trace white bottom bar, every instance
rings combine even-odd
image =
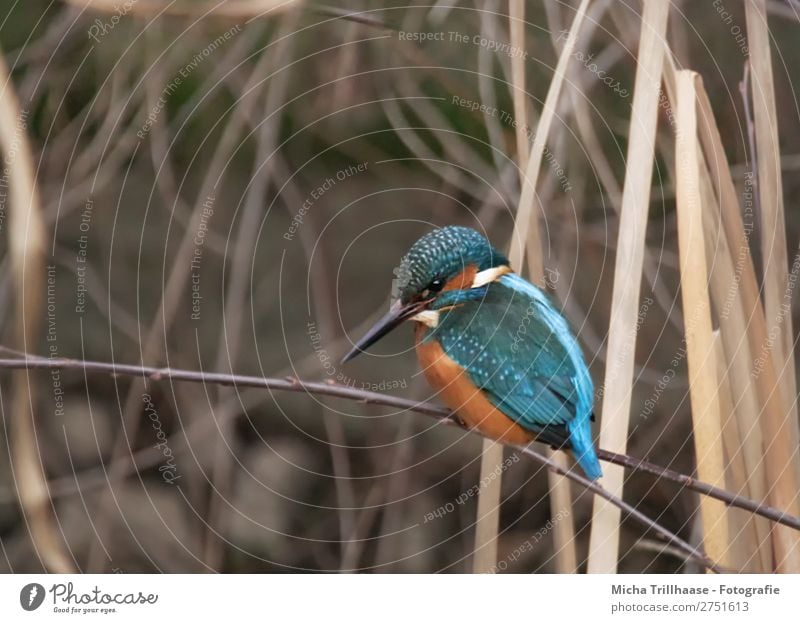
[[[498,621],[507,618],[520,621],[548,620],[624,621],[660,620],[705,621],[795,620],[800,607],[800,576],[748,575],[628,575],[624,576],[488,575],[142,575],[115,574],[62,576],[0,575],[0,618],[4,621],[78,620],[95,619],[124,622],[184,620],[235,622],[256,618],[260,621],[378,622],[441,621]]]

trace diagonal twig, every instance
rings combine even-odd
[[[277,378],[206,372],[174,368],[111,363],[67,358],[49,358],[30,355],[26,358],[0,358],[0,369],[68,369],[81,370],[88,373],[103,373],[115,376],[135,376],[154,381],[168,380],[172,381],[202,383],[324,395],[415,412],[439,419],[446,425],[459,425],[447,408],[431,404],[323,381],[304,381],[291,377]],[[597,453],[600,460],[669,480],[698,493],[720,500],[730,506],[740,508],[800,531],[800,518],[782,511],[776,508],[714,486],[686,475],[631,456],[598,449]]]
[[[73,369],[91,373],[104,373],[116,376],[136,376],[155,381],[164,380],[215,384],[239,387],[253,387],[271,390],[313,393],[418,412],[436,418],[449,425],[458,425],[448,410],[442,407],[332,383],[303,381],[289,377],[283,379],[243,375],[201,372],[190,370],[90,361],[74,359],[30,356],[26,358],[0,358],[0,369]],[[601,460],[648,473],[677,483],[688,489],[720,500],[728,504],[757,514],[800,531],[800,519],[772,507],[729,492],[685,475],[636,458],[600,449],[597,454]],[[664,536],[665,529],[652,522],[634,508],[620,500],[598,485],[569,470],[564,470],[530,447],[508,444],[555,472],[564,475],[611,502],[640,522]],[[668,540],[706,566],[719,571],[719,567],[676,536],[670,533]]]

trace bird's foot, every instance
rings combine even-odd
[[[455,414],[450,414],[449,418],[454,422],[460,427],[465,430],[469,430],[469,427],[466,422],[457,415]]]

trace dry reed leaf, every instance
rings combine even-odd
[[[797,486],[793,483],[797,450],[791,441],[796,422],[787,416],[780,392],[773,391],[778,384],[773,358],[762,354],[768,339],[767,326],[759,294],[759,288],[749,251],[749,243],[744,228],[736,191],[731,178],[718,130],[705,121],[713,118],[710,101],[701,87],[698,92],[701,115],[700,133],[712,172],[709,176],[716,188],[721,215],[706,219],[706,227],[718,227],[717,220],[722,224],[730,249],[730,261],[737,264],[726,280],[725,291],[716,298],[727,301],[731,283],[736,282],[739,296],[730,304],[722,303],[730,312],[722,325],[724,346],[729,360],[737,363],[730,367],[734,401],[742,435],[742,448],[748,467],[750,496],[797,515]],[[799,544],[797,534],[780,526],[773,527],[771,543],[775,561],[763,551],[765,524],[763,519],[755,518],[761,543],[761,565],[768,570],[782,570],[797,569]],[[664,73],[668,79],[672,76],[669,67]],[[746,338],[747,345],[739,344],[742,336]],[[757,361],[761,362],[757,374],[755,368]],[[717,234],[709,234],[718,241]],[[719,270],[719,264],[712,269]]]
[[[800,493],[800,455],[792,329],[790,315],[783,311],[784,296],[788,287],[787,258],[776,106],[765,0],[753,0],[745,4],[752,76],[753,109],[758,160],[758,191],[760,196],[762,249],[764,258],[764,306],[765,326],[749,333],[764,368],[757,376],[764,407],[761,417],[765,441],[765,460],[770,491],[769,498],[775,506],[796,515],[800,509],[797,497]],[[773,546],[777,571],[800,573],[800,536],[779,526],[773,534]]]
[[[557,573],[577,573],[577,556],[570,484],[568,479],[552,471],[547,471],[550,494],[551,517],[563,518],[554,524],[552,532],[554,545],[554,565]],[[512,59],[513,100],[515,115],[517,120],[516,131],[518,162],[520,170],[526,170],[530,152],[526,130],[528,126],[527,117],[525,72],[525,58],[516,54]],[[538,222],[535,217],[531,225],[531,232],[528,237],[527,258],[529,278],[535,283],[544,286],[543,263],[541,253],[539,228]],[[524,2],[520,0],[513,0],[510,5],[511,45],[517,49],[524,49]],[[568,456],[562,451],[557,451],[547,447],[546,452],[548,457],[564,469],[568,468]]]
[[[473,565],[473,573],[485,573],[492,569],[497,561],[497,544],[502,478],[503,447],[485,439],[482,443],[482,454],[480,472],[480,482],[490,483],[481,488],[478,500]],[[525,98],[525,75],[524,58],[520,56],[512,59],[512,95],[516,125],[516,140],[518,167],[523,171],[528,158],[529,152],[526,131],[527,127],[527,108]],[[524,8],[524,0],[512,0],[509,5],[509,25],[512,45],[524,50],[525,33]],[[540,254],[538,222],[532,224],[530,237],[536,246],[529,249],[528,259],[531,279],[541,279],[542,271]],[[486,478],[492,472],[502,474],[496,479]]]
[[[299,0],[230,0],[223,2],[175,2],[167,4],[160,0],[138,0],[131,3],[129,12],[136,15],[151,17],[162,15],[173,15],[197,17],[216,16],[222,16],[234,18],[253,18],[285,10],[300,4]],[[118,14],[120,5],[119,0],[63,0],[68,4],[78,7],[100,12]]]
[[[516,122],[515,131],[518,164],[521,171],[525,170],[529,157],[530,152],[527,133],[528,126],[525,69],[525,57],[519,53],[511,57],[512,90],[513,108]],[[511,0],[509,4],[509,25],[512,49],[525,50],[525,9],[524,0]]]
[[[499,522],[501,487],[501,477],[486,479],[486,475],[493,473],[502,474],[503,452],[503,445],[493,441],[484,439],[482,443],[482,452],[480,468],[480,486],[477,505],[475,531],[475,543],[473,557],[473,573],[487,573],[497,565],[497,537],[499,529]]]
[[[520,267],[524,256],[524,250],[529,238],[539,230],[531,225],[542,210],[536,191],[536,186],[550,129],[556,110],[558,100],[561,93],[568,63],[572,56],[577,36],[589,5],[589,0],[582,0],[576,12],[566,41],[555,70],[543,107],[542,113],[536,131],[521,186],[520,202],[510,247],[509,259],[513,267]],[[536,239],[537,248],[541,249],[540,239]],[[538,272],[542,272],[540,259]]]
[[[792,449],[786,447],[789,437],[786,428],[793,425],[784,410],[780,393],[773,390],[778,382],[772,357],[760,356],[768,340],[765,316],[759,296],[759,288],[749,251],[749,243],[744,228],[735,188],[728,167],[720,165],[726,161],[719,133],[707,123],[701,123],[700,130],[706,152],[712,171],[711,180],[715,183],[721,211],[720,221],[731,249],[729,261],[733,262],[733,249],[737,249],[735,274],[727,278],[726,293],[719,297],[726,302],[731,283],[737,282],[739,295],[726,321],[736,323],[731,330],[731,346],[725,341],[726,351],[739,356],[739,364],[731,370],[740,377],[740,385],[734,377],[734,391],[742,391],[742,403],[734,402],[741,413],[740,424],[744,437],[743,448],[751,477],[751,498],[765,499],[772,505],[797,515],[797,490],[791,482],[792,470],[781,469],[792,461]],[[772,533],[772,545],[775,561],[762,559],[768,570],[787,570],[797,563],[798,534],[781,526],[774,526]],[[703,120],[712,118],[711,106],[703,89],[699,89],[698,94]],[[761,478],[756,475],[759,470],[764,470],[764,498],[760,493]],[[755,520],[761,536],[764,531],[763,522],[760,518]],[[746,350],[738,343],[742,335],[746,336]],[[707,227],[718,221],[715,217],[706,221]],[[754,366],[757,360],[761,367],[757,374]],[[750,398],[751,385],[755,394],[755,401]],[[724,338],[727,327],[721,324]],[[738,320],[740,304],[742,321]],[[760,435],[760,443],[753,442]]]
[[[3,86],[0,96],[0,138],[9,180],[9,252],[15,296],[15,338],[18,351],[27,352],[34,350],[41,330],[42,293],[44,289],[44,228],[33,167],[33,159],[27,139],[27,111],[21,110],[10,77],[3,52],[0,48],[0,82]],[[34,404],[35,380],[25,371],[14,372],[12,389],[13,393],[10,427],[13,475],[22,511],[27,522],[35,551],[49,572],[68,573],[75,569],[56,528],[52,504],[37,442]]]
[[[729,427],[728,447],[738,454],[746,466],[746,482],[737,491],[747,492],[750,497],[763,500],[767,495],[762,456],[762,437],[757,415],[760,409],[756,387],[749,379],[749,345],[746,338],[747,322],[738,300],[728,301],[736,276],[736,272],[727,238],[720,228],[716,198],[703,163],[701,167],[701,187],[704,205],[703,218],[706,242],[707,265],[710,273],[709,288],[715,310],[727,309],[727,318],[720,321],[721,343],[727,358],[719,374],[735,383],[732,400],[733,414],[737,425]],[[759,564],[767,570],[771,569],[770,525],[764,518],[752,517],[757,535]],[[740,430],[740,436],[735,440],[729,434]]]
[[[535,190],[547,140],[566,71],[578,34],[589,4],[589,0],[582,0],[573,21],[568,39],[560,56],[551,82],[531,149],[528,150],[525,119],[527,119],[523,59],[512,59],[513,99],[516,118],[518,154],[520,170],[525,172],[521,182],[521,195],[509,252],[511,265],[519,268],[523,261],[526,247],[532,251],[528,253],[529,278],[535,283],[543,285],[543,268],[541,256],[541,239],[537,220],[541,207]],[[496,564],[496,531],[499,519],[500,478],[491,481],[494,491],[484,487],[479,498],[474,571],[479,572]],[[560,510],[567,509],[569,521],[560,522],[554,534],[556,549],[556,565],[559,572],[574,572],[577,568],[577,556],[575,549],[569,485],[566,479],[555,474],[548,474],[551,491],[551,507],[556,515]],[[516,0],[510,4],[510,19],[512,44],[524,48],[524,1]],[[502,447],[496,447],[490,442],[484,441],[481,465],[481,474],[495,470],[502,461]],[[561,467],[567,467],[567,459],[563,452],[555,452],[550,455]]]
[[[700,479],[719,487],[725,487],[725,477],[720,409],[717,389],[718,379],[711,320],[711,306],[708,290],[708,275],[703,234],[703,211],[711,208],[702,201],[701,190],[695,88],[696,73],[684,70],[677,73],[676,80],[677,94],[676,121],[676,195],[678,240],[680,253],[681,291],[685,323],[685,334],[690,386],[690,395],[697,468]],[[728,566],[729,539],[726,507],[722,502],[703,496],[700,501],[705,552],[719,565]]]
[[[604,397],[600,422],[600,447],[614,452],[625,453],[629,423],[639,300],[654,153],[655,134],[669,4],[660,0],[646,0],[644,4],[627,155],[627,166],[623,190],[615,268]],[[588,569],[589,573],[613,573],[617,571],[620,511],[600,498],[595,497],[590,542]],[[622,497],[624,470],[618,466],[605,465],[604,485],[614,496]]]
[[[796,423],[798,419],[792,316],[784,311],[784,299],[788,285],[788,259],[783,198],[780,148],[770,43],[765,0],[745,1],[748,40],[750,49],[751,81],[757,158],[758,192],[760,197],[761,243],[763,262],[763,291],[766,320],[776,336],[772,350],[772,356],[778,372],[787,417]],[[800,429],[795,424],[789,431],[796,456],[800,453]],[[794,458],[795,480],[800,479],[800,458]]]
[[[730,379],[728,372],[729,365],[726,358],[720,329],[715,329],[713,333],[718,383],[718,391],[725,463],[725,487],[731,491],[748,495],[748,482],[747,471],[741,447],[742,436],[739,428],[731,392]],[[729,564],[732,569],[741,572],[757,573],[769,568],[762,569],[759,556],[761,543],[753,515],[734,508],[727,509],[729,525]],[[768,531],[767,538],[764,549],[769,549]]]
[[[757,388],[751,376],[753,358],[748,337],[748,328],[754,308],[758,306],[757,287],[750,249],[743,226],[738,197],[708,96],[701,82],[697,87],[700,139],[705,155],[703,162],[709,170],[706,176],[713,188],[716,204],[714,212],[708,210],[704,213],[708,254],[713,252],[713,259],[709,258],[711,270],[711,292],[720,329],[726,364],[722,372],[728,380],[739,442],[733,442],[730,429],[726,441],[731,453],[735,447],[745,466],[745,483],[736,481],[734,490],[741,491],[754,499],[766,502],[766,479],[763,460],[763,440],[759,417],[761,409]],[[751,517],[757,536],[758,560],[751,563],[753,571],[767,572],[772,569],[772,556],[770,540],[770,523],[763,518]],[[749,300],[750,313],[745,314],[744,297]]]

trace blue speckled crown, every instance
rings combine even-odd
[[[398,290],[401,300],[408,301],[427,288],[431,281],[438,278],[446,280],[460,273],[466,266],[476,264],[479,271],[509,263],[507,258],[493,247],[485,237],[474,229],[458,226],[447,226],[428,233],[415,242],[405,256],[396,272],[398,279]]]

